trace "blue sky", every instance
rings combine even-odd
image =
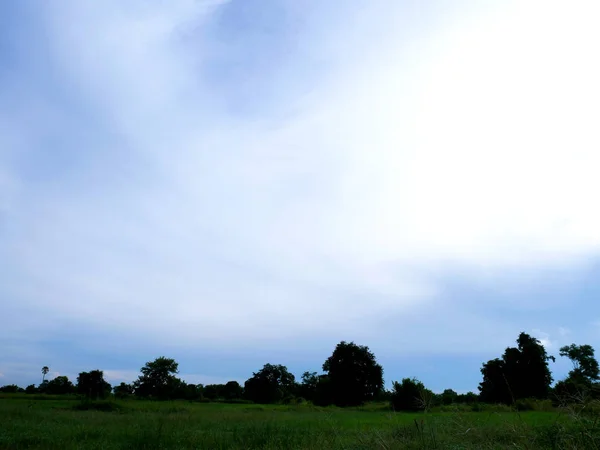
[[[337,342],[348,339],[371,347],[384,367],[386,383],[415,375],[433,389],[476,390],[482,362],[500,355],[523,330],[543,340],[551,354],[570,342],[598,345],[600,338],[600,215],[597,211],[600,67],[595,59],[598,8],[593,2],[572,4],[515,0],[490,5],[464,0],[454,2],[382,1],[202,0],[60,1],[48,3],[25,1],[0,4],[0,384],[39,382],[41,366],[48,365],[53,376],[101,368],[112,383],[133,380],[143,363],[163,354],[178,359],[184,380],[207,383],[246,379],[266,362],[286,365],[299,377],[304,370],[318,370]],[[565,375],[570,365],[560,360],[552,366],[556,379]]]

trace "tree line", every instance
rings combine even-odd
[[[123,382],[113,387],[106,381],[102,370],[82,371],[74,384],[65,376],[58,376],[51,380],[45,378],[49,371],[47,366],[42,367],[42,383],[21,388],[15,385],[1,386],[0,392],[61,395],[76,394],[89,399],[102,399],[107,397],[164,400],[178,399],[196,401],[248,402],[263,404],[311,402],[318,406],[336,405],[341,407],[358,406],[370,401],[387,401],[395,410],[418,411],[437,405],[491,403],[513,405],[525,399],[550,400],[561,404],[585,396],[600,396],[600,369],[592,346],[572,344],[559,349],[559,356],[568,358],[574,365],[566,378],[552,386],[553,380],[548,361],[555,361],[538,339],[522,332],[516,341],[517,347],[508,347],[500,357],[484,363],[481,368],[482,380],[478,387],[479,393],[460,394],[449,388],[437,394],[428,389],[417,378],[407,378],[393,382],[389,391],[384,388],[383,369],[368,347],[345,341],[340,342],[322,365],[323,373],[305,371],[299,381],[284,365],[266,364],[241,385],[236,380],[222,384],[189,384],[177,377],[179,366],[174,359],[162,356],[148,362],[141,368],[139,378],[130,384]]]

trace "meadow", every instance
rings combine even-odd
[[[451,408],[423,413],[395,413],[381,403],[353,409],[319,408],[308,404],[263,406],[259,405],[187,402],[158,402],[131,400],[87,404],[74,399],[27,396],[3,396],[0,400],[0,449],[344,449],[594,449],[600,447],[600,432],[597,416],[575,411],[538,411],[516,412],[503,409],[476,412],[463,408]]]

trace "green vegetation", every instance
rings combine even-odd
[[[175,401],[114,401],[82,402],[75,400],[29,400],[23,395],[10,399],[5,395],[0,401],[0,449],[160,449],[164,448],[183,449],[203,448],[212,449],[411,449],[499,449],[598,448],[600,444],[600,429],[593,418],[578,412],[497,412],[505,409],[488,407],[486,412],[468,412],[463,408],[425,413],[394,413],[384,404],[370,404],[360,408],[316,407],[309,405],[244,405]]]
[[[213,385],[189,384],[177,377],[179,366],[176,360],[162,356],[143,365],[140,377],[131,384],[123,383],[111,388],[100,369],[80,373],[74,386],[64,375],[48,380],[49,367],[42,367],[42,384],[24,389],[14,385],[0,387],[0,449],[42,448],[155,449],[163,448],[278,449],[370,449],[374,448],[457,449],[589,449],[600,448],[600,371],[592,346],[571,344],[560,349],[560,356],[570,358],[574,369],[554,386],[548,362],[553,359],[537,339],[521,332],[514,347],[506,348],[502,356],[482,364],[479,393],[458,393],[451,389],[435,394],[415,377],[392,383],[392,391],[384,390],[383,370],[368,347],[342,341],[322,365],[323,373],[305,372],[299,381],[281,364],[266,364],[242,385],[236,381]]]

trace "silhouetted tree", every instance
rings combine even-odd
[[[132,385],[124,382],[121,382],[121,383],[113,388],[113,392],[117,398],[126,398],[133,395],[134,391],[134,389]]]
[[[256,403],[266,404],[279,402],[285,397],[292,393],[295,385],[295,379],[294,375],[290,373],[285,366],[279,365],[265,364],[262,369],[252,375],[253,376],[245,382],[244,389],[244,397]]]
[[[312,400],[315,405],[320,406],[326,406],[331,405],[335,403],[335,390],[332,384],[331,378],[327,374],[323,374],[318,376],[314,397]]]
[[[174,398],[188,400],[201,400],[203,397],[203,384],[188,384],[182,381],[179,386],[175,391]]]
[[[36,388],[35,384],[30,384],[32,385],[28,385],[25,390],[25,393],[30,394],[34,394],[38,392],[37,388]]]
[[[301,382],[298,386],[297,389],[298,396],[310,401],[314,401],[316,397],[317,388],[319,381],[319,377],[317,372],[309,372],[307,371],[303,373]]]
[[[223,390],[223,398],[228,401],[241,399],[243,395],[243,389],[241,385],[236,381],[229,381],[224,385]]]
[[[573,365],[573,370],[569,372],[569,377],[575,379],[583,379],[589,382],[600,380],[600,368],[594,354],[594,348],[590,345],[580,345],[572,344],[569,346],[564,346],[560,348],[560,356],[567,357],[570,359]]]
[[[69,379],[65,376],[59,376],[47,382],[46,381],[45,393],[55,395],[62,395],[71,394],[75,393],[75,387]]]
[[[560,355],[569,358],[573,364],[573,368],[565,379],[558,382],[553,389],[555,395],[555,399],[560,403],[580,402],[591,394],[594,397],[598,397],[599,393],[595,383],[600,377],[600,369],[597,360],[595,359],[593,346],[587,345],[580,345],[573,344],[560,348]]]
[[[508,380],[505,373],[505,364],[502,359],[496,358],[485,363],[481,370],[483,376],[483,380],[479,386],[481,401],[489,403],[500,403],[509,404],[513,401],[513,397]]]
[[[378,402],[387,402],[387,403],[391,402],[391,398],[392,392],[388,390],[384,389],[382,389],[373,399],[373,401]]]
[[[18,386],[14,384],[10,384],[12,385],[7,385],[0,387],[0,392],[3,393],[7,393],[12,394],[17,393],[24,392],[24,390]]]
[[[457,397],[456,402],[460,404],[471,404],[475,403],[479,401],[479,396],[476,394],[472,392],[468,392],[465,394],[459,394]]]
[[[426,389],[422,382],[415,378],[404,378],[401,383],[393,382],[393,387],[391,395],[391,405],[394,410],[399,411],[420,411],[424,410],[429,406],[433,396],[433,394],[430,390]]]
[[[102,370],[94,370],[89,372],[82,372],[78,375],[77,382],[77,393],[91,399],[106,398],[112,390],[112,386],[107,382],[105,381]]]
[[[329,386],[332,390],[331,395],[334,403],[338,406],[356,406],[373,399],[383,388],[383,369],[376,361],[375,355],[371,352],[367,346],[359,346],[354,343],[342,341],[335,347],[333,354],[323,363],[323,368],[329,379]]]
[[[37,389],[38,393],[45,394],[47,389],[48,384],[48,380],[44,380],[38,387]]]
[[[45,380],[45,376],[49,373],[49,367],[47,366],[43,366],[41,370],[43,376],[42,378],[42,382],[43,384]]]
[[[176,389],[180,388],[181,380],[175,377],[178,372],[178,363],[173,359],[161,356],[153,361],[148,362],[141,369],[142,375],[134,383],[134,390],[136,395],[142,397],[150,397],[158,399],[167,399],[172,398]]]
[[[223,397],[224,384],[210,384],[205,386],[204,385],[203,393],[203,397],[209,400],[216,400]]]
[[[551,374],[547,361],[554,360],[553,356],[548,356],[541,342],[522,331],[517,340],[518,347],[510,347],[506,349],[501,359],[494,359],[484,364],[481,370],[484,379],[479,386],[481,400],[485,402],[496,402],[508,404],[523,398],[535,398],[542,399],[548,397],[552,380]]]
[[[243,398],[243,387],[236,381],[230,381],[225,384],[218,384],[206,385],[203,390],[203,394],[204,398],[211,400],[222,400],[229,401]]]
[[[457,403],[458,398],[458,394],[453,390],[451,389],[447,389],[443,391],[443,392],[440,399],[442,404],[445,405],[450,405],[454,403]]]

